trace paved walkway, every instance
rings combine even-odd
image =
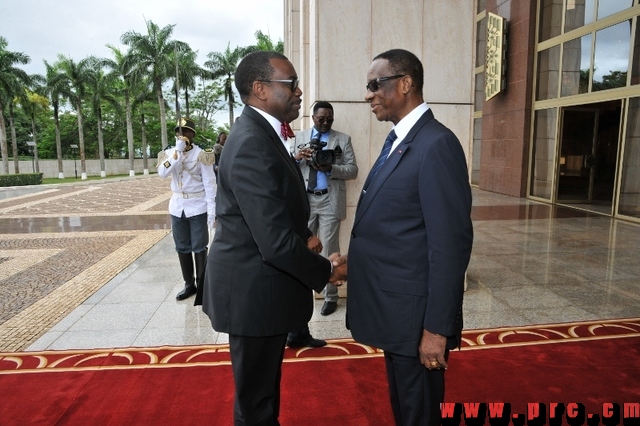
[[[30,350],[226,343],[227,335],[214,331],[201,309],[192,306],[193,299],[177,302],[174,296],[183,285],[170,231],[170,221],[168,216],[169,182],[154,176],[137,177],[22,188],[0,188],[0,352]],[[604,319],[640,317],[640,264],[637,260],[640,243],[640,225],[585,212],[474,190],[474,249],[468,273],[469,288],[465,296],[465,329]],[[318,314],[322,301],[318,299],[310,327],[314,336],[322,339],[351,337],[344,325],[345,303],[341,299],[337,312],[327,318]]]

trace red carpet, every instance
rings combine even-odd
[[[117,349],[112,350],[0,353],[0,425],[151,425],[232,424],[233,385],[227,345]],[[492,412],[500,401],[511,404],[511,414],[527,414],[529,409],[542,408],[548,417],[552,403],[564,403],[565,413],[574,411],[570,403],[584,404],[584,415],[614,412],[608,408],[620,406],[620,424],[635,424],[634,409],[640,407],[640,319],[625,320],[467,331],[462,351],[452,352],[447,377],[446,409],[453,417],[442,424],[465,424],[464,417],[479,408],[479,420],[465,419],[468,424],[482,424],[484,406],[471,403],[491,403]],[[328,424],[338,426],[393,425],[387,394],[383,359],[376,349],[344,339],[331,341],[329,347],[296,351],[287,350],[282,382],[281,422],[283,426]],[[528,403],[544,403],[530,407]]]

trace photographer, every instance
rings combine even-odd
[[[314,105],[312,119],[315,126],[296,134],[295,144],[298,148],[294,155],[306,183],[311,213],[308,227],[320,240],[323,246],[321,254],[326,257],[331,253],[339,252],[339,238],[340,224],[346,217],[346,181],[357,178],[358,169],[350,135],[333,130],[334,114],[333,106],[329,102],[319,101]],[[322,346],[327,342],[312,338],[308,328],[289,334],[287,343],[289,347]],[[336,286],[328,283],[324,290],[325,302],[320,313],[324,316],[332,314],[337,309],[338,291]]]

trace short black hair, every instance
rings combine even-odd
[[[333,107],[329,102],[325,101],[318,101],[314,104],[313,111],[314,116],[318,110],[323,108],[325,109],[329,109],[333,112],[334,112]]]
[[[422,63],[415,54],[403,49],[392,49],[377,55],[374,59],[374,61],[378,59],[386,59],[388,62],[393,74],[401,74],[411,76],[417,91],[422,94],[424,82],[424,73]]]
[[[242,59],[235,72],[235,85],[243,102],[247,100],[251,94],[253,82],[260,80],[270,80],[274,73],[274,70],[270,63],[271,59],[281,59],[288,60],[287,57],[277,52],[267,51],[257,51],[249,54]]]

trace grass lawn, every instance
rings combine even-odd
[[[54,178],[43,178],[42,184],[57,184],[66,183],[81,182],[80,174],[77,179],[73,176],[69,177],[65,177],[64,179]],[[129,174],[123,174],[119,175],[110,175],[104,178],[97,176],[87,176],[87,180],[107,180],[115,178],[129,177]]]

